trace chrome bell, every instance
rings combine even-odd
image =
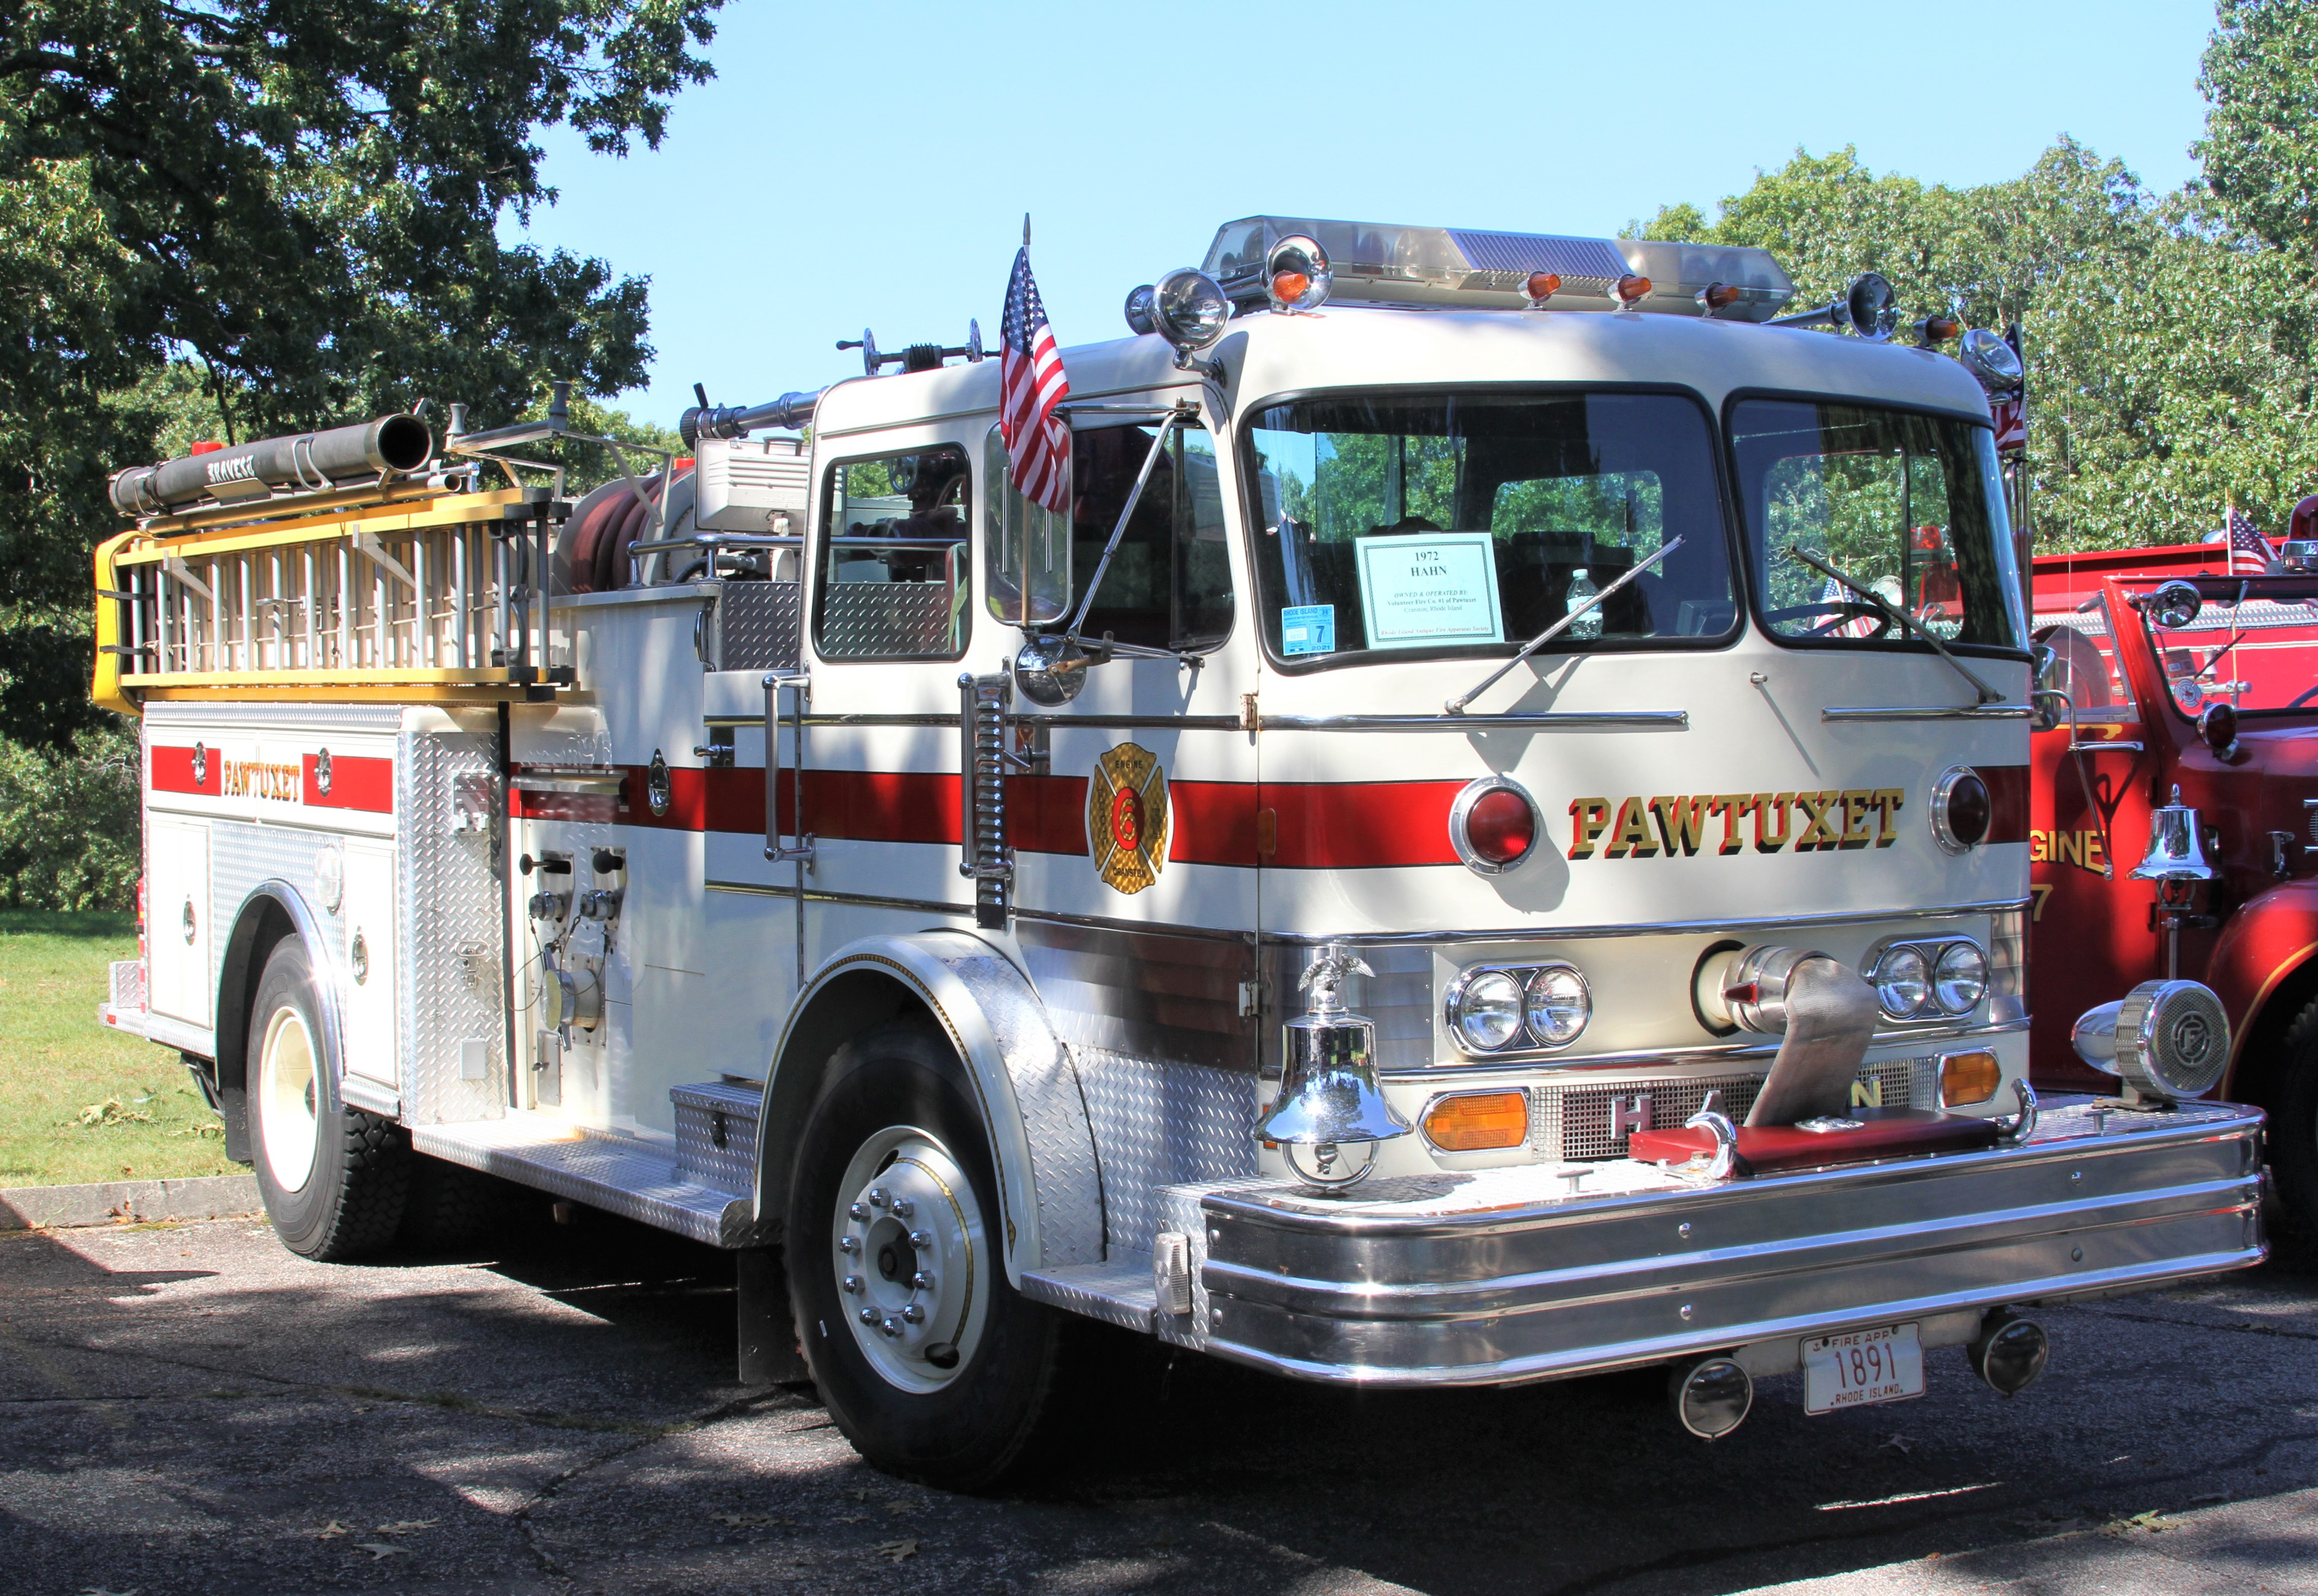
[[[1298,985],[1313,993],[1311,1009],[1285,1023],[1282,1082],[1279,1098],[1253,1128],[1258,1141],[1278,1144],[1292,1173],[1306,1185],[1331,1191],[1351,1187],[1373,1170],[1379,1143],[1409,1134],[1413,1127],[1394,1110],[1381,1093],[1373,1062],[1374,1021],[1343,1009],[1340,984],[1348,973],[1373,974],[1368,966],[1339,944],[1329,944],[1305,972]]]
[[[2152,811],[2151,838],[2143,861],[2130,873],[2133,879],[2167,883],[2187,883],[2214,881],[2220,874],[2206,857],[2198,811],[2182,803],[2179,786],[2173,787],[2170,802]]]

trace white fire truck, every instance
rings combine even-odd
[[[2031,1308],[2258,1262],[2261,1116],[2192,1091],[2227,1022],[2194,982],[2151,982],[2085,1018],[2079,1043],[2131,1089],[2121,1100],[2037,1101],[2026,1083],[2029,643],[1981,381],[2007,377],[2001,342],[1934,318],[1904,342],[1882,279],[1800,314],[1776,262],[1747,249],[1257,217],[1224,227],[1206,259],[1129,296],[1130,337],[1067,351],[1070,511],[1049,512],[1011,486],[997,359],[919,345],[818,393],[687,414],[687,455],[568,500],[551,462],[568,419],[434,436],[409,415],[121,472],[114,501],[136,524],[99,551],[100,701],[142,717],[148,941],[103,1018],[185,1054],[291,1249],[330,1260],[380,1247],[481,1172],[739,1252],[744,1370],[802,1357],[843,1431],[880,1466],[953,1485],[994,1480],[1038,1438],[1072,1314],[1291,1376],[1374,1386],[1499,1384],[1663,1365],[1681,1423],[1711,1439],[1743,1420],[1760,1377],[1794,1372],[1814,1412],[1918,1394],[1937,1348],[2008,1394],[2035,1377],[2047,1349]]]

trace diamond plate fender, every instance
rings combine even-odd
[[[757,1207],[760,1218],[777,1212],[784,1198],[791,1139],[820,1086],[822,1064],[849,1031],[865,986],[899,987],[914,995],[941,1024],[966,1065],[988,1130],[1006,1228],[1005,1257],[1010,1281],[1019,1286],[1023,1269],[1100,1261],[1103,1257],[1103,1194],[1093,1138],[1074,1063],[1025,974],[990,945],[963,932],[936,931],[912,936],[869,937],[845,946],[821,970],[793,1009],[781,1039],[759,1123]],[[890,1003],[867,1009],[880,1018],[893,1012]]]

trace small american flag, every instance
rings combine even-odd
[[[1995,446],[2000,452],[2014,452],[2025,450],[2026,444],[2024,397],[2015,397],[1991,400],[1991,412],[1995,426]]]
[[[1002,393],[1000,422],[1015,485],[1024,497],[1058,514],[1068,512],[1070,439],[1067,425],[1053,413],[1070,390],[1064,366],[1030,269],[1027,242],[1016,257],[1008,286],[1002,322]]]
[[[2265,575],[2274,569],[2274,554],[2269,543],[2258,531],[2250,518],[2232,507],[2229,510],[2226,526],[2230,575]]]
[[[1876,617],[1855,615],[1825,630],[1821,635],[1847,638],[1867,637],[1877,626]],[[1850,590],[1831,578],[1825,582],[1820,601],[1822,605],[1831,606],[1846,604],[1864,604],[1855,598]]]

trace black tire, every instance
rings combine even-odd
[[[951,1490],[986,1490],[1032,1465],[1056,1428],[1053,1411],[1065,1331],[1060,1314],[1021,1297],[1008,1283],[1000,1246],[1004,1224],[985,1136],[960,1064],[948,1043],[922,1023],[892,1022],[865,1032],[840,1050],[801,1134],[788,1191],[785,1250],[795,1321],[815,1385],[837,1425],[867,1460],[889,1474]],[[835,1225],[849,1165],[879,1134],[899,1125],[930,1132],[966,1175],[989,1237],[972,1278],[973,1290],[989,1294],[981,1325],[938,1390],[907,1390],[878,1371],[853,1329],[863,1299],[845,1293],[838,1266]]]
[[[405,1134],[393,1122],[339,1101],[337,1062],[323,1044],[322,998],[301,943],[292,937],[278,943],[266,963],[251,1011],[247,1063],[252,1154],[264,1203],[279,1237],[290,1251],[320,1261],[342,1261],[377,1251],[393,1241],[405,1206],[411,1156]],[[286,1084],[300,1080],[294,1057],[301,1046],[307,1055],[301,1089],[270,1091],[265,1052],[280,1021],[277,1073]],[[311,1116],[310,1131],[298,1109],[301,1101]],[[310,1135],[310,1159],[300,1157]]]
[[[2279,1048],[2283,1076],[2268,1129],[2269,1160],[2286,1218],[2305,1235],[2318,1236],[2318,999],[2303,1009],[2287,1030]]]

